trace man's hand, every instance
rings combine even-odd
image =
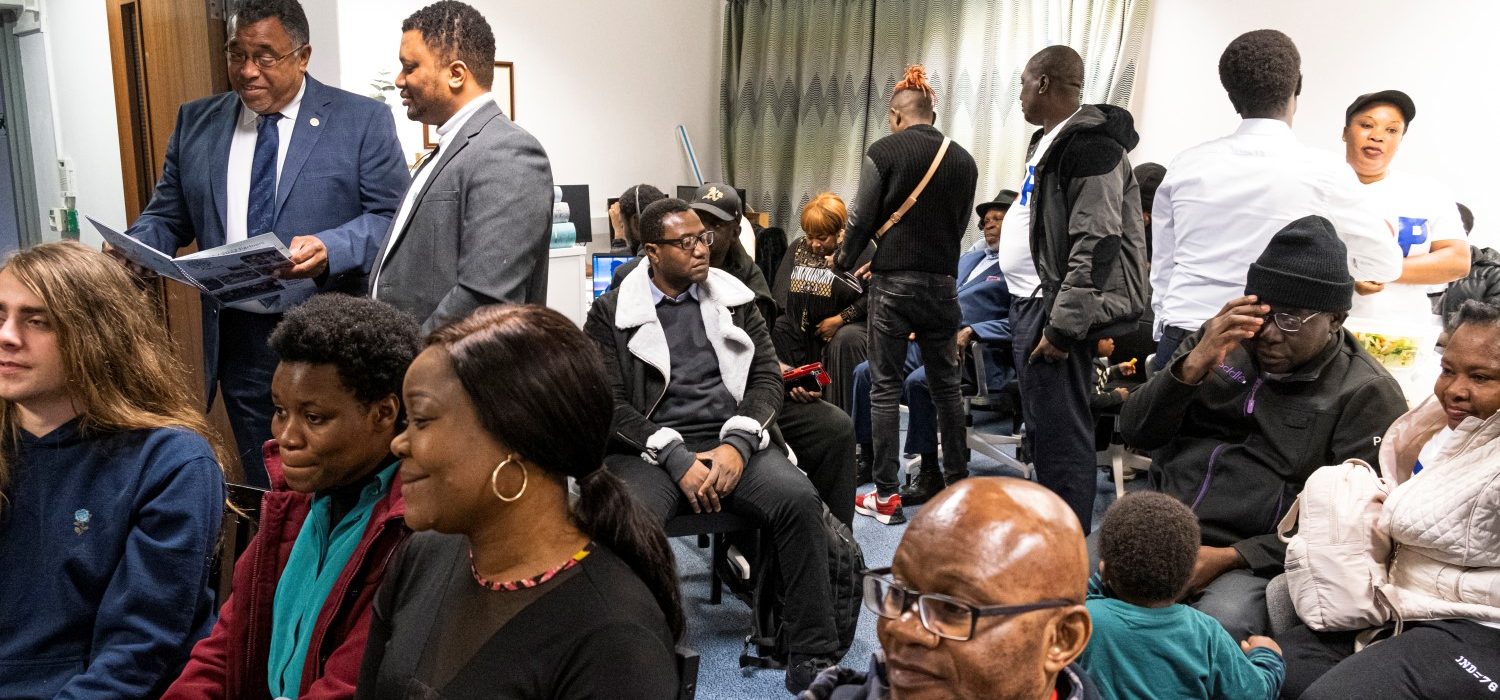
[[[818,324],[817,329],[818,335],[826,342],[831,342],[838,329],[846,325],[844,320],[840,315],[835,315],[825,319]]]
[[[1232,570],[1246,567],[1246,563],[1236,550],[1231,547],[1219,547],[1201,546],[1187,590],[1189,594],[1200,592],[1220,576]]]
[[[1069,356],[1068,352],[1062,350],[1051,344],[1045,335],[1040,336],[1038,344],[1029,357],[1029,363],[1034,364],[1039,361],[1050,363],[1056,362],[1064,360]]]
[[[961,354],[967,347],[973,341],[975,334],[972,327],[966,326],[959,330],[955,338],[956,345]]]
[[[291,268],[280,270],[277,276],[288,279],[314,278],[326,272],[328,264],[327,246],[315,236],[298,236],[293,238],[289,247],[289,256],[293,264]]]
[[[702,492],[705,487],[711,487],[710,469],[700,462],[695,461],[693,465],[679,481],[679,487],[687,498],[694,513],[701,513],[705,511],[715,512],[719,510],[717,494],[712,494],[711,506],[709,500],[702,497]]]
[[[144,281],[152,281],[158,276],[154,271],[132,262],[106,241],[102,246],[101,250],[112,258],[124,265],[127,269],[138,278]]]
[[[798,386],[789,390],[788,397],[792,400],[799,403],[812,403],[821,399],[821,391],[810,391],[803,387]]]
[[[1272,639],[1268,637],[1256,635],[1251,635],[1247,639],[1240,642],[1240,646],[1243,652],[1248,654],[1253,648],[1265,648],[1270,650],[1279,655],[1284,655],[1278,644]]]
[[[1218,314],[1204,325],[1201,339],[1183,361],[1180,380],[1188,384],[1199,384],[1213,368],[1223,362],[1228,353],[1243,342],[1255,338],[1266,321],[1265,317],[1270,311],[1270,307],[1259,303],[1253,294],[1228,301]]]
[[[722,444],[711,451],[697,454],[699,460],[708,460],[712,465],[708,481],[700,489],[700,499],[708,493],[712,493],[713,512],[720,510],[719,497],[729,495],[736,488],[742,474],[744,465],[739,453],[732,445]]]
[[[1362,296],[1366,296],[1378,293],[1384,289],[1385,285],[1382,283],[1370,281],[1356,281],[1355,288],[1356,293]]]
[[[625,234],[623,222],[618,201],[609,206],[608,211],[609,220],[616,239],[625,240]]]
[[[861,280],[867,281],[871,279],[872,275],[871,268],[872,263],[867,262],[853,273],[854,276]]]

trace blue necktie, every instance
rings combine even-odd
[[[283,116],[279,113],[260,115],[257,130],[257,138],[253,154],[251,178],[247,211],[247,239],[273,230],[276,206],[276,188],[277,174],[276,170],[279,142],[279,131],[277,123]]]

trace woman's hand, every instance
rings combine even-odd
[[[1200,592],[1218,578],[1229,571],[1246,567],[1245,561],[1233,547],[1221,547],[1201,546],[1187,590],[1188,594]]]
[[[817,332],[820,338],[825,342],[831,342],[838,329],[846,325],[844,320],[840,315],[835,315],[825,319],[818,324],[817,328]]]

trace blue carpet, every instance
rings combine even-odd
[[[688,628],[685,644],[700,654],[700,665],[698,698],[705,700],[739,700],[749,698],[787,698],[782,670],[740,670],[738,661],[751,621],[750,608],[726,591],[722,604],[716,606],[709,603],[709,549],[699,549],[692,538],[676,538],[672,543],[678,562]],[[889,566],[896,548],[905,530],[905,525],[885,526],[868,517],[856,516],[855,536],[863,550],[867,566],[873,568]],[[854,643],[841,664],[864,670],[871,654],[878,648],[873,614],[862,611]],[[1100,473],[1094,519],[1096,525],[1102,521],[1103,513],[1115,499],[1113,484],[1109,475]],[[991,460],[976,454],[970,466],[971,473],[984,476],[1017,475]],[[980,421],[980,430],[998,432],[1008,427],[1007,423]],[[1144,487],[1144,478],[1126,482],[1130,491]],[[921,507],[906,508],[908,518],[914,517]],[[860,485],[859,491],[867,490],[869,485]]]

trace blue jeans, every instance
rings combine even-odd
[[[1162,332],[1162,336],[1159,340],[1152,364],[1152,372],[1159,372],[1170,364],[1173,356],[1183,340],[1194,332],[1171,326],[1166,326]]]
[[[1032,457],[1038,483],[1051,489],[1071,507],[1077,516],[1084,532],[1090,532],[1096,489],[1095,421],[1091,408],[1091,398],[1095,392],[1093,362],[1095,341],[1077,341],[1059,349],[1069,353],[1065,359],[1055,362],[1029,362],[1029,356],[1038,344],[1047,321],[1047,310],[1043,298],[1015,299],[1011,307],[1014,365],[1019,375],[1026,444]]]
[[[232,309],[223,309],[220,318],[218,389],[223,399],[241,464],[244,483],[264,488],[270,486],[263,460],[262,445],[272,437],[271,424],[272,405],[270,387],[278,359],[268,345],[269,335],[282,318],[281,314],[258,314]]]

